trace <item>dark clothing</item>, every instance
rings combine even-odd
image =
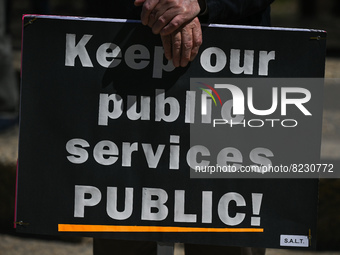
[[[206,0],[208,11],[207,17],[201,21],[208,23],[229,24],[245,25],[264,26],[270,26],[270,4],[275,0]]]
[[[200,17],[201,22],[206,23],[231,24],[241,25],[270,26],[270,9],[269,5],[275,0],[206,0],[207,6],[207,14]],[[88,16],[92,16],[110,18],[131,19],[136,20],[140,20],[141,7],[134,6],[134,0],[101,0],[97,1],[87,0]]]
[[[141,7],[134,6],[134,0],[99,0],[95,1],[91,0],[86,0],[86,4],[87,8],[86,12],[87,16],[90,16],[106,18],[128,19],[135,20],[140,20]]]

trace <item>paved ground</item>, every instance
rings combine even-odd
[[[39,239],[23,238],[7,235],[2,234],[0,237],[0,255],[92,255],[92,239],[85,239],[79,243],[74,243],[58,241],[46,240]]]

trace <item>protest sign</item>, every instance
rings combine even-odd
[[[322,99],[325,50],[325,33],[320,31],[229,26],[203,26],[203,38],[204,42],[196,59],[187,68],[175,68],[164,56],[160,38],[138,22],[122,20],[41,16],[24,16],[20,130],[16,224],[17,232],[55,235],[62,234],[133,240],[143,240],[241,246],[316,248],[312,237],[316,232],[316,222],[318,182],[314,175],[299,175],[299,164],[318,164],[320,153],[322,110]],[[268,172],[269,167],[282,166],[282,171]],[[230,168],[234,171],[214,173],[219,168]],[[253,171],[241,174],[243,166]]]

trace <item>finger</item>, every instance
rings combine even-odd
[[[157,4],[158,4],[159,0],[145,0],[145,3],[144,1],[143,6],[141,14],[141,20],[143,25],[148,25],[151,12],[153,11]]]
[[[193,45],[193,40],[192,29],[183,28],[182,31],[182,39],[181,37],[182,42],[181,49],[181,53],[180,66],[185,67],[189,62],[191,58],[191,53]]]
[[[155,16],[154,17],[154,23],[150,25],[150,19],[149,21],[149,25],[152,29],[152,31],[154,34],[158,34],[166,27],[169,22],[171,22],[174,16],[173,12],[163,9],[159,9],[161,10],[157,10],[157,12]],[[175,28],[171,33],[164,34],[164,33],[161,35],[169,35],[173,32],[175,32]]]
[[[190,22],[199,14],[200,10],[200,8],[197,2],[198,1],[182,1],[181,3],[174,6],[169,6],[167,13],[168,17],[164,17],[164,18],[167,22],[165,27],[159,32],[163,35],[171,34],[185,24],[185,23]]]
[[[147,26],[150,26],[148,27],[153,28],[154,25],[157,19],[156,15],[156,11],[153,10],[150,14],[148,18],[148,21]],[[153,33],[153,30],[152,31]]]
[[[166,17],[168,20],[168,21],[165,26],[160,29],[159,33],[162,35],[166,35],[170,34],[174,32],[182,26],[186,21],[181,15],[173,15],[173,18],[169,20],[170,19]],[[168,16],[170,16],[173,14],[169,13]]]
[[[174,9],[171,9],[167,3],[160,3],[156,5],[156,6],[150,14],[149,19],[148,26],[152,28],[152,32],[155,34],[159,34],[162,29],[173,19],[173,17],[177,15],[177,14]]]
[[[172,55],[171,40],[171,36],[169,35],[165,36],[161,36],[163,46],[164,50],[164,54],[167,59],[170,60],[172,59]]]
[[[172,40],[171,38],[172,48],[172,57],[173,63],[175,67],[179,67],[180,66],[181,52],[181,32],[176,32],[172,34]]]
[[[196,56],[197,56],[199,49],[202,44],[202,33],[200,24],[198,22],[198,25],[193,27],[192,31],[193,37],[193,45],[191,53],[190,61],[193,61]]]

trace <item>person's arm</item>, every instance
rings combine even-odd
[[[201,5],[203,2],[205,10],[205,0],[135,0],[135,6],[142,6],[141,20],[144,25],[148,25],[152,29],[153,33],[161,35],[165,56],[168,60],[172,60],[175,67],[184,67],[195,58],[202,43],[202,35],[200,22],[197,17],[201,12]]]
[[[143,4],[141,18],[142,23],[149,26],[155,34],[167,35],[172,33],[186,23],[191,21],[194,17],[199,17],[202,22],[209,23],[224,23],[222,24],[232,23],[250,16],[257,13],[265,10],[274,0],[135,0],[135,5],[139,6]]]
[[[195,57],[202,42],[202,36],[200,26],[200,22],[197,17],[209,23],[216,22],[220,22],[225,23],[244,18],[267,8],[273,0],[135,0],[135,6],[142,6],[141,20],[143,24],[149,26],[155,34],[160,34],[162,39],[163,45],[167,59],[172,59],[175,66],[184,66]]]
[[[135,0],[135,6],[141,6],[142,4],[141,20],[144,25],[147,25],[152,28],[153,33],[158,34],[164,35],[168,35],[172,33],[188,22],[192,21],[196,17],[200,14],[202,4],[205,4],[205,0]]]

